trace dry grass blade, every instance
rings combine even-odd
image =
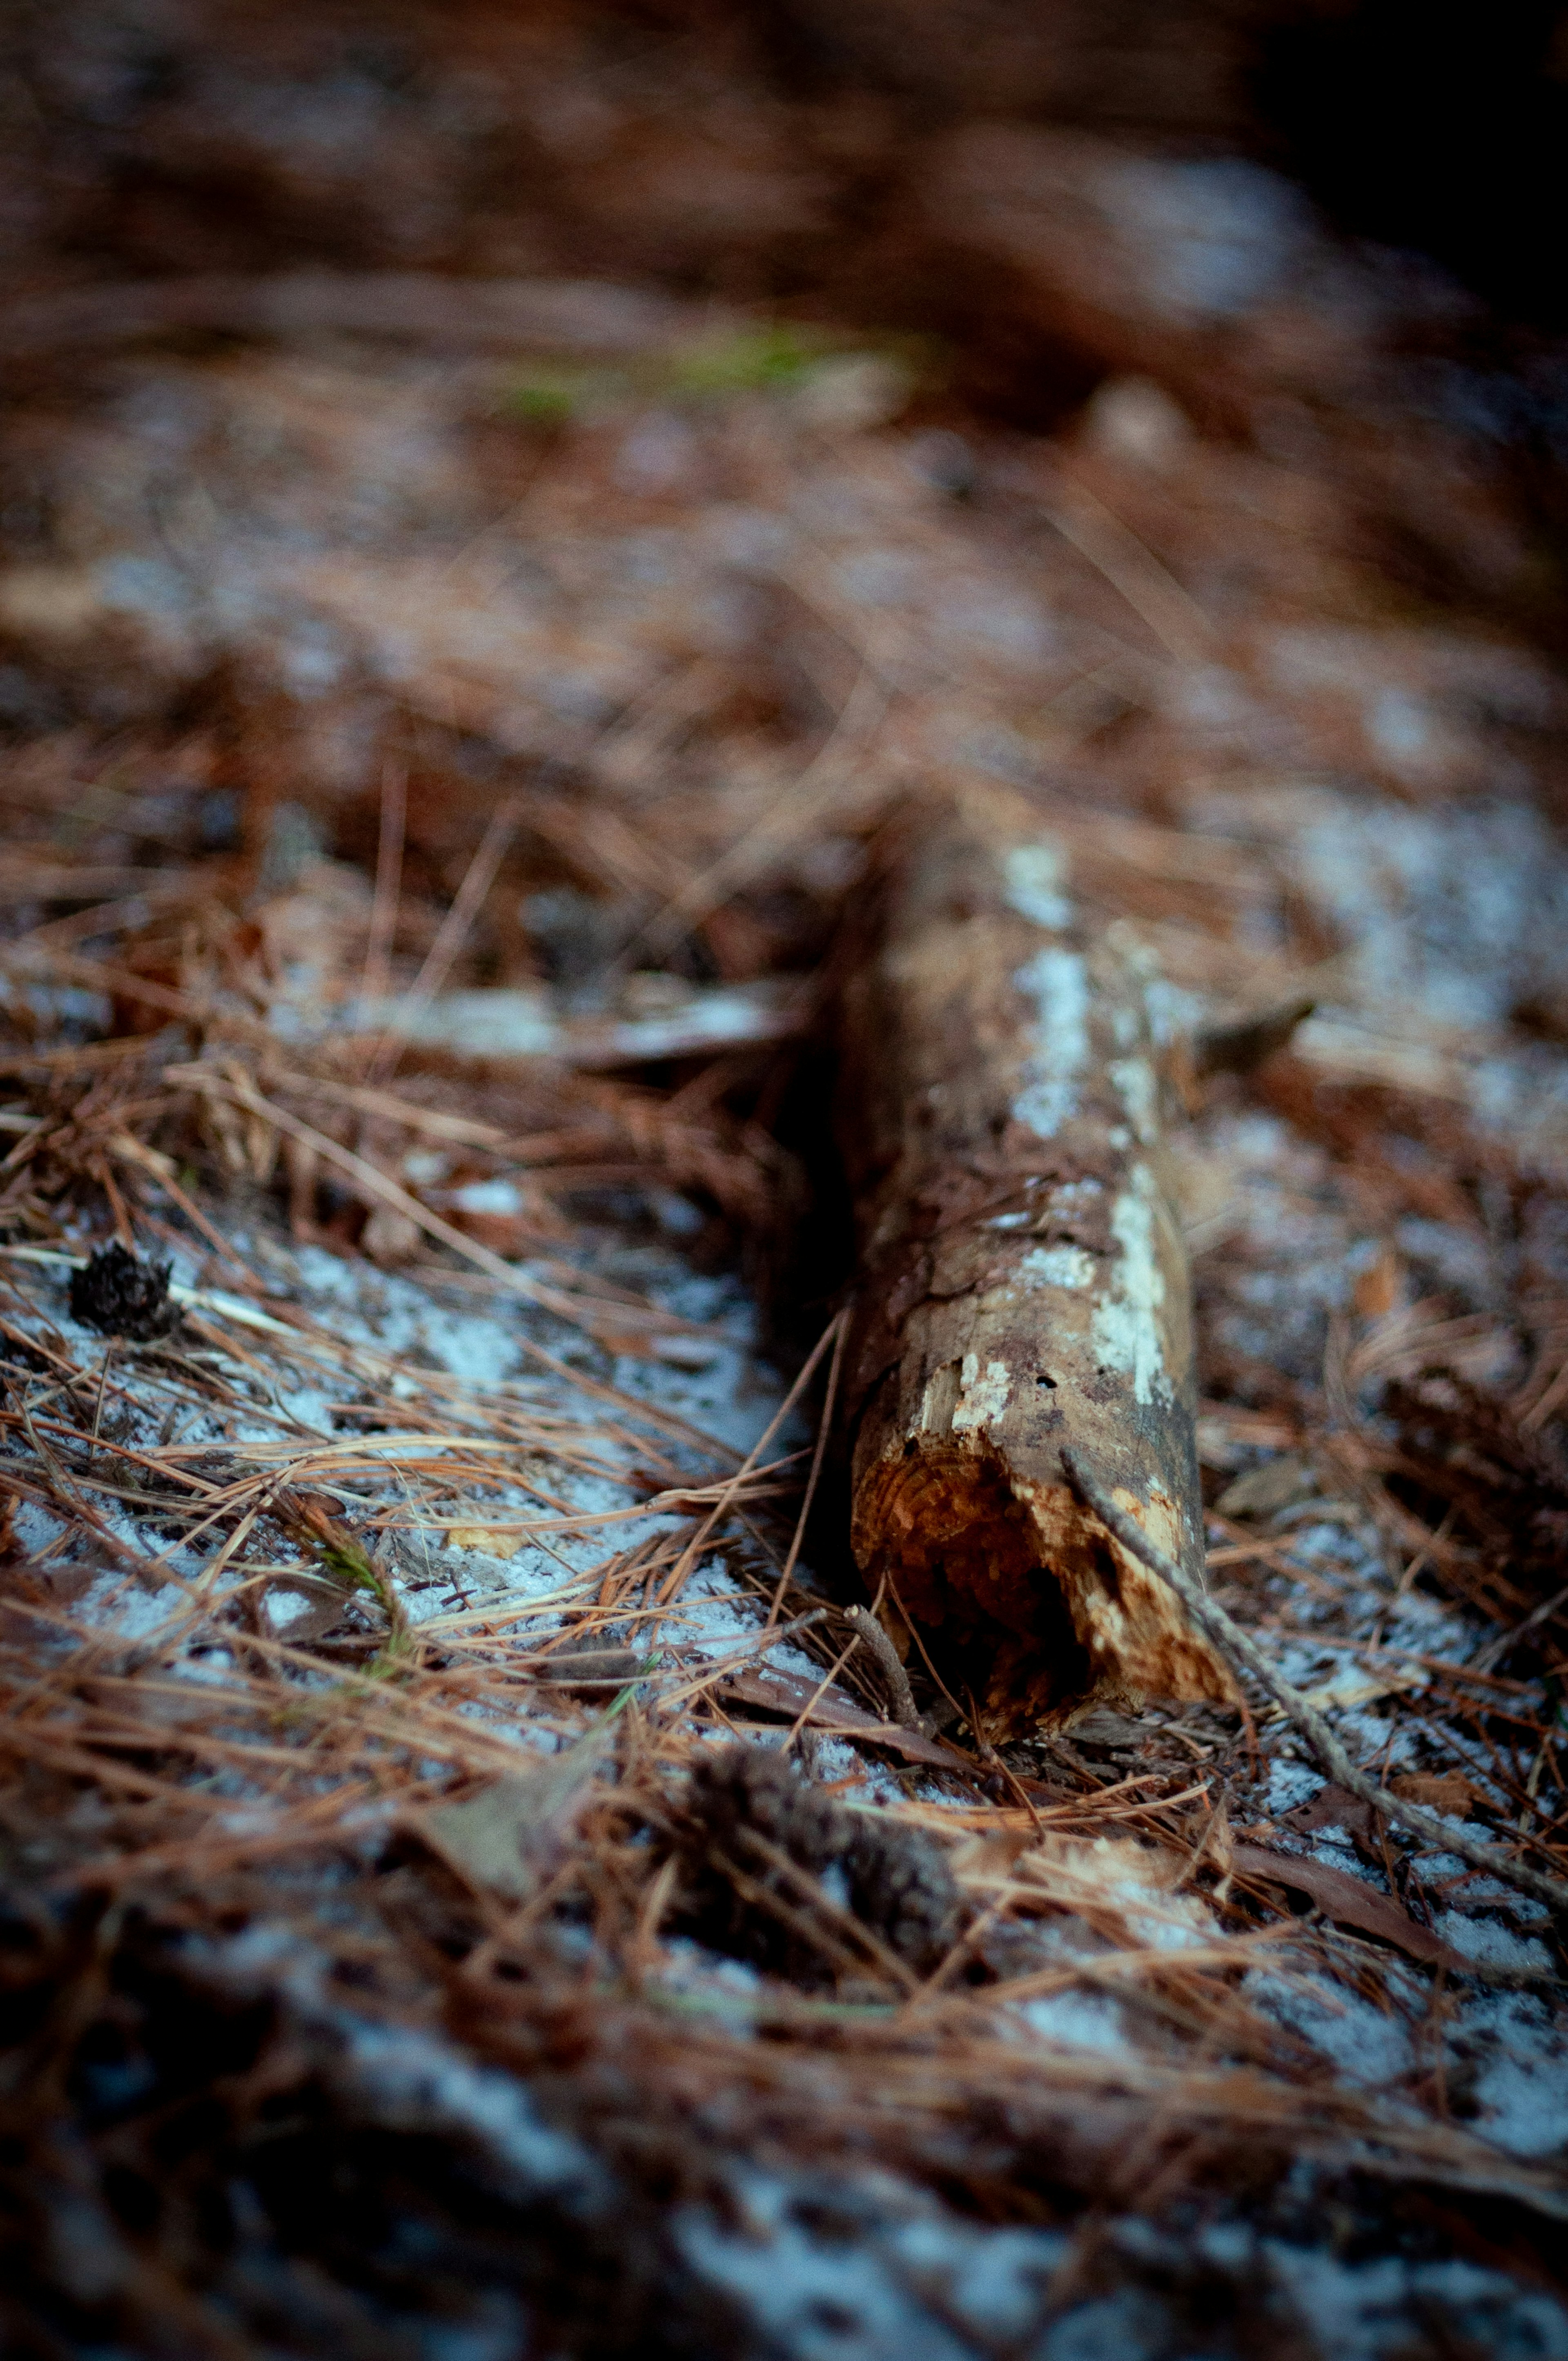
[[[367,1082],[373,1087],[389,1078],[402,1053],[399,1032],[414,1028],[419,1016],[441,989],[459,956],[481,906],[493,884],[522,814],[524,798],[513,796],[501,803],[493,815],[463,877],[459,889],[415,980],[399,1007],[394,1021],[373,1051],[367,1072]]]
[[[1040,506],[1054,526],[1108,581],[1179,663],[1201,664],[1212,655],[1213,634],[1203,611],[1139,538],[1081,483],[1065,477]]]

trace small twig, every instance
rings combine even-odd
[[[859,1632],[852,1634],[847,1645],[830,1666],[796,1718],[784,1743],[783,1752],[787,1753],[795,1744],[806,1724],[827,1691],[834,1683],[859,1642]]]
[[[1033,1823],[1036,1837],[1043,1837],[1044,1831],[1040,1817],[1027,1791],[994,1746],[983,1734],[979,1709],[972,1688],[966,1688],[969,1723],[980,1761],[992,1775],[1001,1779],[1014,1795],[1015,1802],[1026,1810]]]
[[[374,895],[360,991],[361,1000],[371,1002],[386,994],[390,972],[390,958],[399,911],[406,821],[407,772],[401,762],[389,762],[382,767],[379,834]]]
[[[1119,1507],[1080,1455],[1069,1448],[1062,1453],[1063,1466],[1075,1489],[1120,1544],[1178,1594],[1190,1617],[1235,1671],[1251,1673],[1307,1740],[1331,1779],[1439,1851],[1452,1854],[1563,1912],[1568,1912],[1568,1885],[1512,1859],[1497,1847],[1473,1839],[1379,1785],[1358,1768],[1323,1719],[1215,1600],[1155,1544],[1135,1521]]]
[[[766,1626],[750,1641],[723,1658],[706,1666],[699,1677],[659,1700],[663,1706],[685,1702],[718,1679],[725,1676],[744,1663],[771,1652],[773,1648],[795,1638],[826,1620],[828,1610],[820,1607],[770,1631]],[[656,1608],[649,1612],[656,1615],[660,1610]]]
[[[803,1543],[820,1474],[831,1425],[836,1394],[849,1324],[848,1310],[839,1312],[837,1322],[838,1333],[831,1359],[813,1459],[801,1508],[791,1544],[769,1611],[768,1621],[771,1626],[778,1617]]]
[[[674,1601],[714,1529],[730,1510],[736,1492],[750,1474],[760,1455],[804,1392],[825,1350],[842,1333],[841,1315],[836,1315],[822,1334],[765,1431],[722,1492],[717,1504],[691,1540],[660,1594],[660,1604],[666,1607]],[[775,1609],[767,1618],[770,1625],[776,1621]]]
[[[522,813],[524,798],[514,794],[495,810],[416,979],[375,1045],[367,1071],[367,1081],[373,1086],[388,1080],[401,1058],[407,1038],[419,1016],[439,992],[460,952],[510,845]]]
[[[93,1418],[92,1434],[86,1458],[86,1468],[91,1470],[94,1463],[100,1435],[105,1392],[110,1368],[115,1353],[115,1340],[112,1337],[105,1345]]]
[[[908,1612],[890,1575],[885,1579],[896,1610],[908,1631],[932,1680],[958,1719],[963,1719],[964,1709],[943,1680],[923,1639],[917,1624]],[[974,1733],[978,1741],[980,1733],[976,1728]]]
[[[923,1734],[923,1727],[905,1669],[888,1634],[872,1609],[853,1605],[845,1610],[846,1619],[851,1621],[858,1636],[869,1646],[889,1686],[895,1719],[900,1726]]]

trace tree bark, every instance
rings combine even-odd
[[[1165,1552],[1202,1580],[1204,1541],[1195,1445],[1190,1279],[1162,1150],[1158,1075],[1147,1010],[1148,961],[1122,927],[1088,928],[1069,899],[1064,855],[1025,804],[1003,792],[974,788],[908,808],[880,844],[862,935],[843,999],[839,1132],[856,1205],[860,1269],[846,1367],[845,1418],[852,1452],[852,1547],[866,1584],[918,1631],[948,1686],[976,1699],[982,1735],[992,1740],[1066,1726],[1091,1703],[1233,1697],[1232,1675],[1174,1598],[1077,1499],[1062,1470],[1062,1447],[1072,1444]]]

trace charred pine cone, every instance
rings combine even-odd
[[[116,1240],[93,1253],[84,1268],[73,1272],[70,1285],[70,1310],[73,1320],[105,1334],[144,1342],[167,1334],[178,1314],[169,1297],[170,1263],[144,1263]]]
[[[682,1919],[687,1930],[707,1945],[800,1983],[831,1982],[836,1960],[835,1910],[849,1913],[918,1973],[929,1972],[948,1952],[959,1931],[959,1895],[941,1846],[924,1832],[844,1809],[773,1751],[737,1744],[702,1758],[696,1764],[679,1844],[683,1873]],[[810,1884],[793,1879],[777,1864],[780,1854],[814,1883],[829,1906],[825,1914],[814,1906]]]

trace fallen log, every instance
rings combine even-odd
[[[1071,1488],[1061,1455],[1075,1444],[1103,1471],[1118,1504],[1201,1582],[1202,1521],[1195,1444],[1189,1271],[1166,1176],[1145,959],[1122,929],[1087,928],[1067,896],[1064,856],[1024,802],[978,787],[910,807],[881,842],[841,1006],[839,1135],[856,1208],[860,1268],[843,1389],[852,1483],[851,1543],[862,1576],[902,1643],[912,1624],[940,1676],[961,1699],[972,1690],[986,1739],[1065,1726],[1091,1703],[1234,1697],[1228,1668],[1173,1598]]]

